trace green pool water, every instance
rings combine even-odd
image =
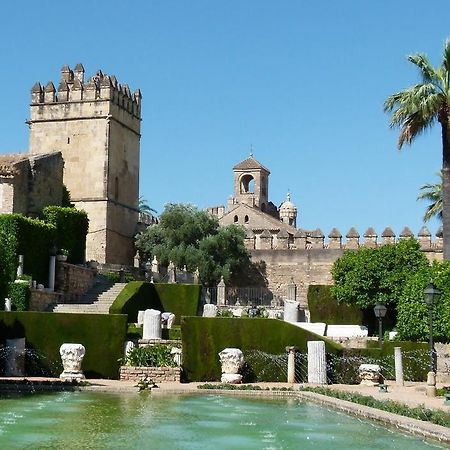
[[[0,449],[165,449],[331,449],[414,449],[447,448],[410,436],[403,435],[376,424],[294,399],[267,399],[213,395],[153,396],[147,393],[133,394],[112,394],[85,392],[67,392],[0,398]]]

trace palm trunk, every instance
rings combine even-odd
[[[443,256],[444,260],[450,260],[450,117],[448,113],[440,120],[442,127],[442,137],[443,155],[442,180],[443,184],[442,189],[443,211],[442,210],[443,226]]]

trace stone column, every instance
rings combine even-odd
[[[226,303],[226,286],[222,275],[220,282],[217,286],[217,305],[225,305]]]
[[[25,338],[18,338],[14,339],[6,339],[6,352],[7,350],[5,365],[5,376],[15,377],[24,376],[25,374]]]
[[[168,283],[176,283],[176,279],[175,266],[173,262],[171,261],[170,260],[168,267]]]
[[[51,292],[53,292],[55,287],[55,272],[56,260],[56,256],[52,255],[50,256],[49,269],[49,276],[48,287]]]
[[[138,311],[137,320],[137,325],[139,326],[143,326],[144,320],[145,310],[140,310]]]
[[[11,301],[11,299],[9,298],[5,298],[5,304],[4,309],[5,311],[9,311],[10,312],[12,308]]]
[[[152,339],[162,339],[161,316],[161,312],[157,310],[151,309],[147,309],[144,314],[143,333],[143,339],[147,340]]]
[[[285,348],[288,353],[288,357],[287,378],[287,382],[291,384],[295,383],[295,359],[296,351],[298,350],[297,347],[293,346],[289,346]]]
[[[287,300],[292,301],[296,301],[296,295],[297,287],[292,277],[291,279],[287,286]]]
[[[435,372],[431,371],[427,373],[427,377],[426,396],[431,397],[436,397],[436,376]]]
[[[317,384],[327,384],[326,369],[325,342],[323,341],[308,341],[307,345],[308,351],[308,383]]]
[[[291,322],[298,322],[299,320],[299,302],[287,300],[285,300],[284,303],[284,321]]]
[[[394,347],[395,366],[396,384],[400,386],[404,386],[404,376],[403,371],[402,356],[401,347]]]
[[[19,255],[18,257],[18,261],[17,274],[17,278],[20,278],[23,274],[24,256],[25,255]]]

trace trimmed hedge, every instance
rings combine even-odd
[[[74,314],[31,312],[0,312],[0,343],[5,346],[5,339],[10,338],[26,337],[26,348],[34,350],[39,356],[38,361],[33,362],[27,357],[27,376],[35,375],[58,376],[62,371],[62,366],[59,349],[64,342],[76,342],[84,345],[86,349],[86,354],[83,360],[82,369],[87,377],[94,378],[118,378],[119,368],[119,359],[123,357],[123,346],[126,335],[126,315]],[[4,364],[4,361],[0,360],[0,364]]]
[[[183,348],[183,369],[187,381],[209,381],[220,380],[221,370],[218,353],[228,347],[236,347],[242,350],[247,361],[246,376],[248,381],[252,381],[259,376],[258,381],[277,381],[281,379],[285,382],[287,365],[279,366],[272,357],[273,363],[269,369],[267,357],[248,357],[258,355],[259,351],[271,355],[286,355],[286,346],[297,346],[301,352],[305,353],[307,348],[307,340],[323,340],[326,344],[326,352],[338,355],[342,353],[342,346],[284,321],[272,319],[218,318],[183,317],[181,321],[181,325]]]
[[[26,282],[12,282],[8,283],[8,296],[11,300],[13,310],[20,311],[27,311],[28,309],[31,297],[29,282],[25,281]]]
[[[128,322],[137,322],[138,310],[155,309],[164,312],[171,312],[175,314],[175,324],[180,324],[180,318],[183,316],[189,316],[196,315],[199,308],[201,297],[201,285],[183,284],[156,284],[140,281],[132,281],[126,285],[109,309],[110,314],[128,314]]]
[[[14,280],[18,263],[18,255],[24,255],[24,273],[31,275],[31,277],[41,283],[47,284],[48,280],[49,256],[49,250],[54,242],[56,229],[53,225],[45,223],[39,220],[31,219],[18,214],[9,214],[5,215],[0,215],[0,265],[1,269],[0,280],[0,287],[2,295],[6,294],[6,283]]]
[[[331,293],[331,286],[327,285],[309,285],[307,296],[309,310],[311,315],[311,322],[323,322],[331,325],[346,324],[352,324],[359,325],[363,323],[363,313],[359,307],[338,303]]]
[[[42,211],[42,216],[45,222],[52,224],[56,227],[56,244],[59,250],[65,249],[69,252],[67,261],[73,264],[77,264],[84,263],[86,246],[86,237],[88,230],[89,222],[88,217],[86,212],[69,207],[51,206],[47,206]]]

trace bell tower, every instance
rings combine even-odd
[[[266,212],[268,207],[268,178],[271,172],[254,158],[252,154],[247,158],[233,167],[234,177],[234,195],[232,199],[232,204],[243,203],[259,209],[264,212]]]

